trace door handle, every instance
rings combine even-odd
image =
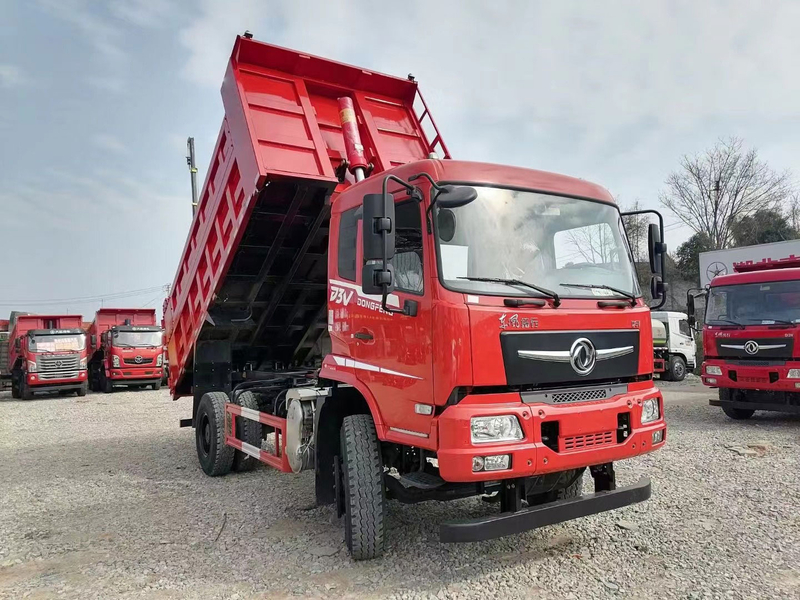
[[[360,340],[365,341],[372,341],[374,338],[373,334],[367,331],[360,331],[353,334],[353,337]]]

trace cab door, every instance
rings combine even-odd
[[[379,406],[384,423],[392,432],[420,438],[429,438],[433,413],[431,288],[425,274],[430,273],[432,257],[425,252],[426,242],[423,226],[424,216],[421,203],[408,198],[396,199],[395,215],[396,251],[393,263],[396,286],[395,291],[387,298],[387,306],[399,310],[407,303],[416,306],[416,317],[382,310],[381,296],[367,296],[360,291],[361,273],[358,268],[358,299],[350,313],[351,354],[359,371],[358,377],[368,385]],[[361,258],[361,226],[358,230],[358,265],[364,264]]]

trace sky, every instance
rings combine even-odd
[[[776,170],[797,170],[795,157],[800,156],[800,80],[795,73],[800,53],[800,2],[579,2],[406,0],[401,2],[314,0],[273,1],[149,0],[0,0],[0,267],[0,319],[11,310],[81,313],[89,319],[99,306],[161,307],[165,285],[172,283],[191,221],[189,173],[185,161],[187,135],[195,137],[201,183],[223,115],[219,90],[235,36],[249,29],[257,39],[402,77],[413,72],[454,158],[516,165],[578,176],[606,186],[624,207],[637,200],[648,208],[659,208],[658,195],[683,154],[702,152],[721,137],[739,136]],[[692,233],[665,211],[668,245],[673,250]]]

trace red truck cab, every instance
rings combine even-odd
[[[13,397],[28,400],[38,393],[51,392],[67,393],[74,391],[83,397],[87,391],[87,366],[85,334],[80,316],[62,315],[19,315],[14,321],[8,343],[8,368],[11,374]]]
[[[784,260],[734,263],[734,273],[715,277],[705,292],[706,302],[703,336],[704,362],[702,368],[702,380],[705,385],[719,390],[717,399],[712,399],[709,404],[720,407],[732,419],[748,419],[758,410],[800,413],[800,294],[800,258],[792,256]],[[689,297],[689,311],[693,319],[694,301]]]
[[[150,386],[154,389],[160,389],[163,371],[163,329],[156,324],[155,309],[123,309],[105,308],[98,311],[89,329],[87,339],[89,354],[89,376],[90,388],[94,391],[113,392],[115,387],[125,386],[130,388]]]

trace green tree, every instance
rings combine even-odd
[[[760,209],[751,215],[744,216],[735,221],[731,229],[735,246],[744,246],[776,242],[794,239],[800,237],[787,218],[780,211],[772,209]]]
[[[710,236],[704,233],[696,233],[685,242],[678,247],[674,255],[676,269],[683,279],[693,282],[699,285],[700,280],[699,273],[699,253],[715,249]]]

